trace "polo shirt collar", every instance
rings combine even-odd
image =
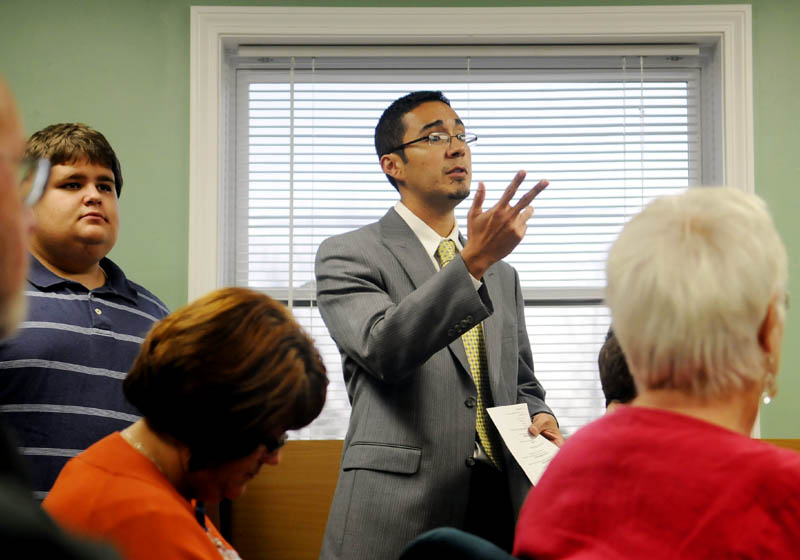
[[[106,284],[92,291],[96,293],[113,293],[136,303],[138,293],[128,280],[122,270],[108,258],[102,258],[100,264],[107,276]],[[58,286],[72,284],[82,286],[78,283],[55,274],[45,267],[35,256],[31,255],[28,276],[28,281],[33,285],[42,290],[51,289]]]

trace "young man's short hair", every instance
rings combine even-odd
[[[50,160],[51,165],[70,164],[85,160],[92,164],[107,167],[113,172],[115,181],[115,190],[119,198],[123,183],[120,163],[112,147],[102,133],[82,123],[60,123],[48,126],[33,134],[27,144],[26,156],[37,158],[46,158]]]
[[[402,118],[421,104],[432,101],[445,103],[449,106],[450,102],[441,91],[417,91],[408,94],[394,101],[382,114],[375,129],[374,140],[376,151],[379,158],[390,153],[393,148],[402,144],[404,135],[406,131]],[[395,188],[399,187],[395,179],[387,175],[388,180]],[[407,161],[403,149],[396,151],[403,161]]]

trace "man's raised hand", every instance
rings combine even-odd
[[[471,207],[467,215],[468,240],[462,252],[462,257],[472,276],[478,279],[482,277],[488,267],[508,255],[523,239],[527,229],[527,222],[533,213],[533,209],[530,205],[537,195],[549,185],[548,180],[541,180],[529,191],[522,196],[516,204],[512,206],[511,202],[519,186],[525,180],[526,171],[519,171],[512,180],[495,206],[486,211],[481,210],[485,199],[486,191],[484,183],[480,182]]]

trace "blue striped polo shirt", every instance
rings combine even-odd
[[[107,276],[107,284],[91,291],[79,283],[56,276],[32,256],[27,286],[28,316],[14,336],[0,343],[0,412],[16,433],[21,452],[27,460],[36,497],[43,500],[66,461],[110,433],[122,429],[139,418],[137,411],[124,399],[122,381],[138,353],[140,345],[153,323],[168,315],[167,307],[150,292],[127,279],[121,269],[106,257],[99,262]]]

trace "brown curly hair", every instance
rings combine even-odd
[[[191,454],[190,469],[194,470],[220,464],[249,454],[260,444],[288,429],[296,429],[307,425],[321,412],[325,399],[328,381],[324,364],[312,341],[284,306],[266,295],[244,288],[226,288],[213,292],[174,312],[153,327],[147,336],[130,372],[123,383],[124,395],[142,414],[152,429],[172,437],[189,447]]]

